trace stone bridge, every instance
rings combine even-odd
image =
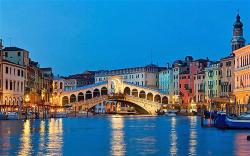
[[[105,101],[124,101],[132,103],[142,108],[150,114],[155,114],[157,110],[161,108],[162,104],[168,104],[169,95],[165,94],[159,90],[146,87],[132,84],[124,81],[121,77],[118,76],[108,77],[108,81],[86,86],[69,91],[65,91],[58,95],[60,105],[70,105],[74,106],[78,110],[84,110],[89,109]],[[119,97],[116,95],[123,95]]]

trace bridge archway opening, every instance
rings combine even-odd
[[[129,87],[125,87],[124,92],[125,95],[130,95],[130,88]]]
[[[86,96],[86,100],[93,98],[92,97],[92,92],[91,91],[87,91],[85,94]]]
[[[76,95],[72,94],[70,97],[70,103],[75,102],[76,102]]]
[[[145,91],[141,90],[143,91],[140,91],[139,96],[139,98],[141,98],[145,99],[146,98],[146,94]]]
[[[101,90],[101,95],[107,95],[108,93],[108,89],[106,87],[102,87]]]
[[[147,100],[153,101],[153,94],[152,93],[148,93],[147,96]]]
[[[132,91],[132,95],[136,97],[138,97],[138,90],[137,89],[133,89]]]
[[[81,91],[78,95],[78,101],[84,101],[84,95]]]
[[[162,99],[162,103],[164,104],[168,104],[168,100],[167,96],[164,96]]]
[[[94,89],[93,93],[93,97],[96,97],[100,96],[100,90],[96,88],[97,89]]]
[[[69,103],[69,100],[67,96],[64,96],[62,99],[62,104],[63,106]]]
[[[155,94],[154,101],[155,102],[161,103],[161,97],[158,93],[156,96]]]

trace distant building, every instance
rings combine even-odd
[[[159,75],[159,89],[168,94],[171,94],[172,96],[173,92],[173,69],[168,67],[167,69],[160,72]]]
[[[206,68],[205,69],[205,96],[206,101],[208,101],[214,98],[218,98],[220,96],[221,86],[220,88],[221,82],[221,78],[220,63],[218,60],[217,62],[213,62]]]
[[[206,102],[205,99],[205,71],[203,71],[205,70],[201,71],[198,73],[194,75],[194,102],[204,104]]]
[[[228,97],[232,95],[234,88],[234,79],[235,81],[234,74],[234,61],[235,63],[234,57],[232,54],[231,56],[225,57],[220,60],[221,77],[221,91],[220,96],[223,97]]]
[[[97,71],[95,74],[95,83],[101,82],[103,81],[107,81],[108,77],[111,76],[121,76],[127,82],[137,85],[144,86],[152,88],[158,88],[159,86],[159,72],[166,69],[166,67],[159,67],[153,64],[148,65],[143,67],[125,68],[123,69],[109,70],[105,70]]]
[[[235,85],[234,94],[236,97],[236,102],[239,104],[246,104],[250,103],[250,98],[249,100],[250,94],[250,45],[248,45],[246,46],[236,50],[233,52],[235,56],[235,67],[234,71],[235,75]]]
[[[87,85],[94,84],[95,82],[95,71],[85,71],[84,73],[71,75],[66,77],[62,77],[65,79],[75,79],[76,81],[76,87],[82,87]]]

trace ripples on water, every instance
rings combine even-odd
[[[88,118],[82,118],[39,120],[13,121],[0,121],[0,156],[9,155],[97,155],[113,155],[117,156],[130,155],[192,155],[250,155],[250,141],[246,141],[246,136],[250,135],[249,131],[243,130],[239,131],[235,130],[229,130],[225,131],[212,128],[204,129],[200,127],[200,120],[196,117],[151,117],[147,118],[137,117],[125,117],[127,118],[107,117],[103,118],[99,117],[92,117]]]

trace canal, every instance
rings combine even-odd
[[[79,118],[69,118],[59,119],[37,120],[15,121],[0,121],[0,156],[9,155],[70,155],[97,156],[101,155],[105,156],[110,155],[158,155],[160,156],[167,155],[250,155],[250,141],[246,140],[247,135],[250,135],[250,131],[246,130],[219,130],[215,128],[200,128],[200,119],[197,117],[154,117],[121,117],[117,116],[97,117]]]

